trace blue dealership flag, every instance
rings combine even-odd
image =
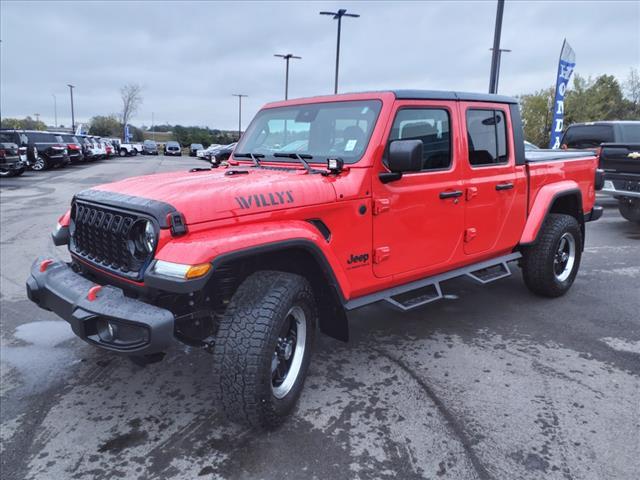
[[[125,134],[124,143],[129,143],[130,139],[130,133],[129,126],[127,123],[125,126]]]
[[[551,135],[549,147],[553,149],[560,148],[560,143],[563,131],[564,113],[564,99],[568,83],[571,75],[575,67],[575,54],[573,50],[565,39],[562,48],[559,61],[555,94],[555,99],[553,109],[553,121],[551,129]]]

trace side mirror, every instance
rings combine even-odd
[[[380,175],[380,179],[383,183],[387,183],[391,181],[400,179],[403,173],[419,171],[422,169],[423,157],[423,142],[420,140],[397,140],[390,143],[388,157],[388,167],[391,173],[385,172]]]

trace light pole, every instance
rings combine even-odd
[[[288,94],[289,72],[289,63],[290,59],[300,59],[303,57],[292,55],[294,54],[288,53],[290,54],[274,54],[275,57],[279,57],[285,59],[286,63],[285,87],[285,100],[289,99],[288,98]]]
[[[75,86],[71,84],[67,84],[70,90],[71,109],[72,121],[72,133],[76,132],[75,131],[75,122],[74,111],[73,92],[73,88],[75,88]]]
[[[232,94],[232,96],[234,96],[238,97],[239,105],[239,113],[238,134],[238,140],[239,142],[241,136],[242,130],[241,126],[242,122],[242,98],[244,97],[248,97],[248,95],[244,94]]]
[[[495,26],[494,33],[494,41],[492,51],[492,58],[489,87],[489,93],[495,94],[497,91],[497,79],[499,66],[500,46],[500,41],[502,24],[504,5],[504,0],[498,0]]]
[[[38,123],[41,121],[39,120],[40,114],[38,113],[34,113],[34,115],[36,118],[36,122]]]
[[[494,81],[494,87],[493,92],[489,92],[497,94],[498,92],[498,87],[500,70],[501,62],[501,56],[503,52],[511,52],[511,50],[509,49],[499,49],[498,51],[497,62],[496,71]],[[493,50],[493,47],[488,50]]]
[[[361,16],[358,14],[353,14],[347,13],[347,9],[340,9],[336,12],[328,12],[324,11],[320,12],[319,11],[320,15],[329,15],[338,20],[337,37],[336,59],[335,74],[334,94],[338,94],[338,86],[339,64],[340,49],[341,29],[341,23],[342,17],[351,17],[356,18]]]
[[[56,95],[54,94],[52,94],[52,96],[54,100],[54,126],[56,127],[58,126],[57,117],[57,102]]]
[[[152,140],[155,141],[155,137],[154,120],[154,112],[152,112],[152,119],[151,123],[152,135]]]

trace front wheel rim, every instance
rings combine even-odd
[[[273,395],[278,399],[282,399],[291,391],[301,372],[306,350],[306,333],[307,327],[306,316],[303,309],[299,306],[293,306],[287,313],[283,327],[279,335],[272,358],[271,365],[271,386]]]
[[[44,160],[40,157],[38,157],[32,168],[37,171],[42,170],[44,167]]]
[[[571,233],[567,232],[562,235],[558,244],[558,247],[554,255],[553,267],[555,276],[558,281],[563,282],[569,278],[573,270],[576,257],[576,242],[574,237]]]

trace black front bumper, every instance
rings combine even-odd
[[[93,297],[88,292],[97,285],[75,272],[65,262],[55,261],[44,268],[40,267],[47,258],[41,257],[34,262],[26,285],[28,297],[40,307],[55,313],[67,321],[76,335],[84,340],[101,348],[130,355],[146,355],[165,351],[174,341],[174,315],[168,310],[125,296],[122,289],[111,286],[103,286]]]

